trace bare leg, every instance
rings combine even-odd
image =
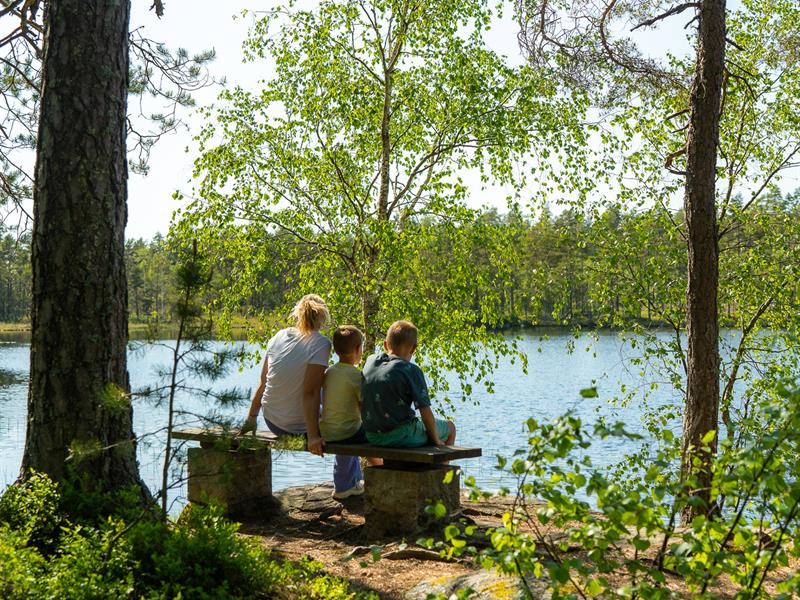
[[[445,445],[450,446],[454,444],[456,437],[456,428],[453,422],[448,421],[448,425],[449,431],[447,439],[445,441]]]

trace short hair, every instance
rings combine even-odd
[[[393,323],[388,329],[386,337],[386,342],[389,347],[394,350],[399,350],[410,347],[416,347],[418,339],[418,329],[414,324],[406,320],[400,320]]]
[[[330,317],[327,305],[321,297],[315,294],[309,294],[302,297],[296,304],[289,316],[296,321],[298,330],[304,335],[317,331],[326,325]]]
[[[342,356],[351,356],[364,343],[364,335],[357,327],[350,325],[344,325],[336,328],[333,333],[333,348],[337,355]]]

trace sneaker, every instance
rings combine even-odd
[[[361,479],[356,485],[348,489],[338,492],[334,491],[332,495],[333,498],[339,500],[347,498],[353,496],[362,495],[364,492],[364,483]]]

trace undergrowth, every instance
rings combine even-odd
[[[85,505],[75,514],[63,500],[75,496],[67,489],[62,490],[45,475],[32,473],[26,481],[9,487],[0,499],[0,598],[11,600],[50,598],[82,600],[116,598],[172,599],[185,598],[208,600],[235,598],[299,598],[341,600],[377,597],[373,594],[353,590],[347,581],[324,573],[322,565],[309,559],[296,562],[280,561],[256,540],[238,534],[238,524],[225,520],[219,507],[189,506],[176,522],[160,520],[156,512],[139,512],[137,517],[131,517],[133,510],[123,498],[120,505],[125,509],[107,513],[102,509],[89,518]],[[101,508],[114,504],[104,499]]]

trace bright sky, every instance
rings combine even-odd
[[[146,37],[167,43],[170,48],[185,47],[191,54],[212,48],[216,51],[217,58],[209,67],[214,78],[226,78],[228,86],[240,85],[254,89],[260,80],[271,77],[269,66],[263,62],[243,64],[241,46],[253,17],[240,17],[243,9],[262,10],[277,4],[276,0],[227,0],[223,2],[212,2],[208,0],[171,0],[166,3],[164,17],[160,20],[149,10],[150,0],[132,2],[131,28],[142,27],[142,34]],[[159,141],[152,151],[150,172],[146,177],[131,174],[129,185],[129,214],[126,234],[128,238],[150,238],[158,232],[165,234],[178,203],[171,196],[177,190],[191,192],[192,161],[196,155],[196,145],[191,138],[201,124],[197,116],[191,111],[183,115],[188,127]],[[649,31],[636,40],[643,52],[653,57],[663,57],[667,48],[689,50],[682,27],[684,20],[680,19],[654,31]],[[495,50],[516,60],[521,60],[516,39],[516,26],[508,16],[505,21],[494,27],[487,41]],[[213,103],[220,88],[215,86],[197,92],[195,96],[198,106]],[[795,176],[785,189],[792,189],[800,184]],[[501,200],[504,194],[492,193]],[[480,198],[478,204],[488,201]]]
[[[149,8],[151,0],[141,0],[132,3],[131,30],[140,26],[143,37],[165,42],[171,48],[184,47],[192,54],[213,48],[218,56],[209,67],[214,78],[226,78],[228,85],[240,84],[248,87],[255,84],[266,75],[244,67],[241,60],[241,45],[247,33],[249,20],[232,18],[247,8],[252,8],[258,2],[235,0],[212,2],[205,0],[171,0],[165,4],[165,16],[159,20]],[[199,123],[192,111],[183,116],[189,127],[161,139],[154,147],[151,154],[150,170],[147,176],[131,174],[129,181],[128,224],[126,230],[126,238],[150,238],[158,232],[166,235],[173,211],[178,207],[171,195],[178,189],[188,191],[191,187],[192,163],[196,150],[191,136],[197,131]],[[215,100],[220,88],[216,85],[193,94],[198,106],[210,104]]]

